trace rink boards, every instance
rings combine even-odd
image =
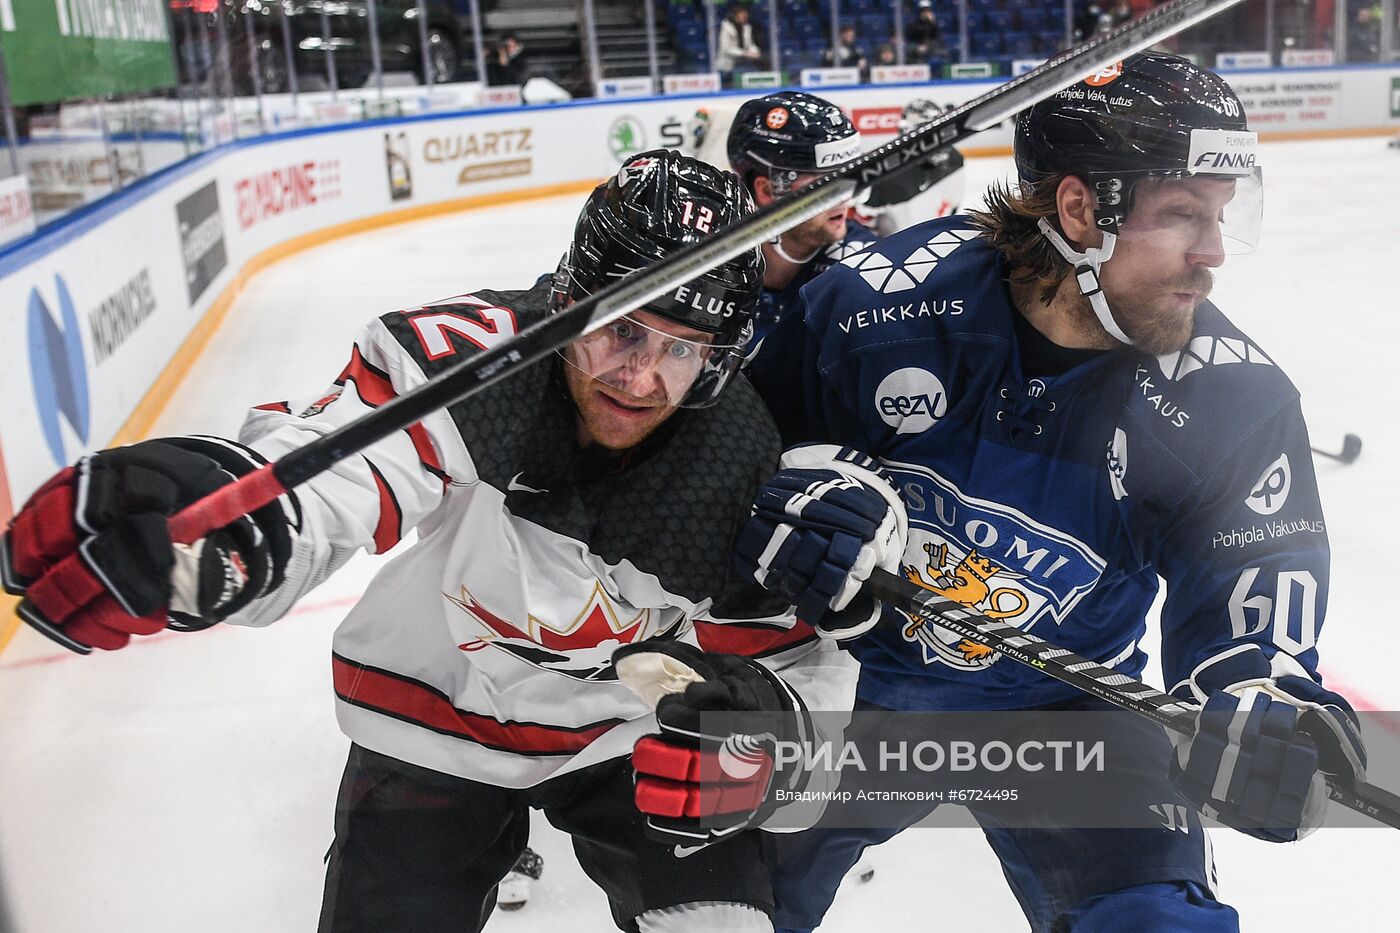
[[[294,132],[232,143],[170,167],[0,252],[0,322],[9,338],[0,344],[0,387],[8,404],[0,408],[0,521],[51,473],[88,451],[142,437],[232,305],[242,283],[268,264],[336,237],[438,214],[585,190],[637,151],[687,144],[697,127],[696,111],[711,103],[734,105],[733,94],[601,101],[401,118]],[[1254,126],[1266,134],[1289,137],[1400,130],[1400,66],[1231,73]],[[939,82],[826,90],[822,93],[849,110],[869,147],[893,138],[903,103],[920,96],[954,106],[989,90],[993,82]],[[966,151],[1006,151],[1011,133],[1003,126],[977,136]],[[0,621],[0,648],[12,630]],[[393,274],[392,256],[385,256],[386,275]]]

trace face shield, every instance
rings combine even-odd
[[[591,378],[621,393],[624,403],[630,396],[641,403],[686,408],[700,408],[712,405],[742,361],[743,344],[715,344],[712,336],[641,310],[625,316],[581,338],[560,351],[565,361]]]
[[[827,173],[858,157],[862,150],[861,136],[857,131],[844,137],[817,143],[813,146],[812,157],[813,167],[804,170],[783,167],[770,163],[756,155],[751,156],[755,161],[765,165],[774,197],[779,197],[807,186]]]
[[[1258,160],[1257,135],[1247,131],[1193,130],[1187,171],[1124,173],[1118,176],[1129,195],[1126,217],[1117,225],[1120,238],[1149,240],[1156,250],[1220,261],[1223,257],[1251,252],[1257,247],[1262,221],[1262,175]]]

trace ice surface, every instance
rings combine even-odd
[[[195,635],[166,634],[142,640],[126,651],[80,659],[23,630],[0,661],[0,874],[17,933],[127,933],[186,930],[208,933],[289,933],[314,929],[337,782],[347,744],[334,725],[328,651],[331,631],[373,573],[374,561],[360,557],[283,620],[265,631],[220,627]],[[1230,260],[1218,278],[1216,300],[1292,377],[1301,389],[1315,444],[1337,450],[1346,431],[1362,435],[1365,451],[1353,466],[1318,462],[1334,556],[1331,606],[1321,652],[1328,682],[1367,708],[1400,709],[1390,545],[1400,514],[1395,485],[1400,443],[1389,358],[1400,335],[1400,155],[1378,139],[1266,145],[1265,238],[1257,256]],[[580,197],[535,202],[386,228],[306,252],[259,275],[165,413],[155,433],[234,431],[247,405],[315,392],[336,378],[356,327],[380,312],[482,287],[516,288],[553,269],[567,241]],[[1247,930],[1373,929],[1390,927],[1400,910],[1394,874],[1400,863],[1400,833],[1379,830],[1326,830],[1295,846],[1270,846],[1224,830],[1213,833],[1224,897],[1240,909]],[[1025,927],[997,864],[975,830],[911,831],[874,852],[875,881],[841,893],[823,931],[1014,931]],[[604,900],[576,867],[566,838],[537,818],[532,843],[547,859],[545,878],[525,910],[493,917],[490,930],[612,930]],[[1009,171],[1009,160],[971,160],[969,192]]]

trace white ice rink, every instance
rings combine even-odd
[[[0,660],[0,896],[16,933],[303,933],[315,927],[336,787],[348,744],[334,724],[329,659],[330,634],[376,568],[363,555],[279,623],[263,631],[221,626],[200,634],[141,638],[127,650],[78,659],[24,629]],[[1259,254],[1229,261],[1218,277],[1216,300],[1300,385],[1315,445],[1336,449],[1346,431],[1362,435],[1366,450],[1351,467],[1318,460],[1333,552],[1332,599],[1321,648],[1327,681],[1364,708],[1400,710],[1400,638],[1390,562],[1400,509],[1396,488],[1400,441],[1389,356],[1400,343],[1400,154],[1376,139],[1266,145],[1265,233]],[[357,326],[379,313],[480,287],[518,288],[553,268],[566,243],[580,197],[526,203],[400,226],[341,240],[271,267],[253,281],[153,433],[234,432],[248,405],[316,391],[337,377]],[[1378,830],[1324,830],[1297,846],[1271,846],[1222,830],[1214,834],[1223,897],[1241,910],[1245,931],[1394,930],[1400,913],[1400,833]],[[876,879],[841,895],[823,931],[1012,931],[1026,926],[977,830],[910,831],[874,853]],[[579,872],[565,838],[538,818],[532,844],[547,860],[545,879],[524,911],[494,916],[489,930],[588,933],[613,929],[603,898]],[[969,192],[1011,169],[1001,159],[969,162]]]

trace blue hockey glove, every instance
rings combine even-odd
[[[848,639],[866,633],[880,617],[880,603],[860,590],[875,566],[896,571],[907,540],[907,514],[894,486],[872,459],[849,449],[810,444],[784,453],[783,468],[758,490],[751,517],[739,534],[735,549],[735,563],[762,586],[783,596],[795,605],[797,616],[827,638]]]
[[[1364,777],[1366,755],[1355,712],[1344,698],[1318,684],[1296,660],[1282,651],[1268,656],[1261,645],[1238,645],[1202,663],[1173,693],[1185,699],[1205,700],[1194,739],[1179,746],[1170,776],[1180,795],[1208,815],[1247,834],[1273,842],[1297,841],[1322,823],[1328,798],[1323,775],[1331,775],[1346,785]]]
[[[781,678],[747,657],[708,653],[685,643],[657,640],[622,647],[612,655],[620,681],[655,709],[660,733],[641,738],[634,747],[635,803],[646,818],[648,835],[661,841],[689,847],[707,845],[762,821],[775,807],[774,790],[793,787],[804,777],[794,764],[781,768],[776,751],[778,742],[804,741],[812,729],[800,698]]]

